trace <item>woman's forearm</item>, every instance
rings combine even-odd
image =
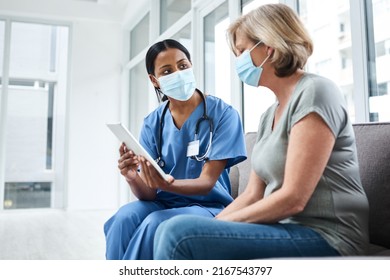
[[[250,205],[255,202],[255,199],[251,195],[247,193],[244,193],[240,195],[230,204],[222,211],[216,216],[217,219],[222,218],[230,214],[231,213],[238,211]]]

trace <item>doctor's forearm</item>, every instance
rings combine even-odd
[[[169,192],[171,192],[184,195],[207,195],[215,185],[216,181],[202,178],[199,178],[195,179],[176,180],[171,184],[162,190]]]
[[[203,167],[202,171],[199,177],[195,179],[189,179],[175,180],[172,184],[167,184],[161,188],[162,190],[179,194],[184,195],[207,195],[212,189],[215,185],[219,177],[223,171],[227,163],[227,160],[212,160],[206,162]]]

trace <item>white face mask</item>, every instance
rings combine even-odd
[[[192,68],[189,68],[184,70],[178,71],[175,72],[166,76],[163,76],[158,79],[160,86],[162,92],[167,96],[180,101],[186,101],[191,98],[195,91],[196,87],[196,83],[194,75]]]

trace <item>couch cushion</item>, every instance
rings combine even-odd
[[[238,194],[239,178],[239,170],[236,164],[230,168],[229,175],[231,187],[231,195],[233,198],[237,198]]]
[[[247,160],[244,161],[233,167],[230,174],[230,178],[232,187],[232,194],[233,198],[242,193],[247,185],[249,178],[251,170],[251,159],[253,147],[255,143],[257,132],[249,132],[245,134],[245,141],[247,153]]]
[[[374,244],[390,248],[390,123],[367,123],[363,124],[353,124],[355,133],[361,179],[369,201],[370,209],[370,219],[369,224],[370,238],[370,242]]]

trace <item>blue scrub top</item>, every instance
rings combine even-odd
[[[206,96],[207,108],[207,114],[213,120],[214,126],[213,136],[211,150],[208,156],[208,160],[228,160],[225,169],[221,174],[213,189],[206,195],[187,196],[159,190],[157,194],[157,199],[178,207],[193,204],[199,204],[210,207],[219,207],[228,205],[232,201],[230,181],[228,175],[230,167],[246,159],[246,150],[243,129],[240,117],[238,113],[234,108],[215,96]],[[179,130],[174,123],[169,109],[167,110],[163,121],[162,144],[162,158],[165,162],[165,166],[163,169],[166,173],[171,175],[176,179],[194,179],[200,176],[204,162],[199,162],[186,156],[188,143],[194,140],[196,123],[203,114],[204,108],[201,102],[185,122]],[[166,101],[144,119],[144,123],[141,131],[140,140],[141,145],[148,151],[153,158],[158,158],[158,144],[160,120]],[[204,120],[200,123],[198,139],[200,140],[199,156],[203,155],[209,140],[209,122]]]

